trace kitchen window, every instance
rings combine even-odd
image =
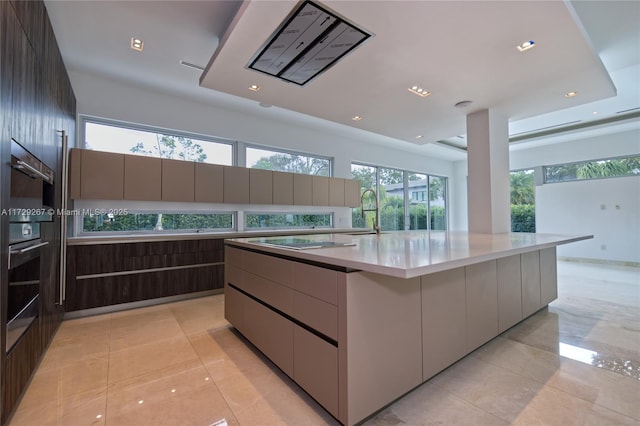
[[[430,229],[431,230],[447,230],[447,178],[445,177],[416,173],[404,170],[352,163],[351,168],[353,178],[361,181],[361,194],[367,189],[375,189],[378,198],[380,223],[381,229],[385,231]],[[366,212],[366,217],[362,218],[362,211],[360,207],[352,209],[352,227],[371,227],[375,212]],[[376,201],[366,196],[364,202],[368,210],[373,207]]]
[[[81,120],[84,139],[84,148],[117,153],[139,155],[224,165],[233,165],[234,142],[198,135],[136,125],[130,125],[104,120],[90,119],[84,116]]]
[[[303,229],[326,228],[331,228],[333,223],[333,213],[328,213],[272,213],[245,213],[245,230],[266,229]]]
[[[168,232],[194,232],[229,231],[234,230],[234,213],[230,212],[212,213],[184,213],[166,212],[162,213],[141,211],[131,212],[126,209],[84,209],[79,213],[82,213],[82,234],[93,233],[124,233],[141,232],[145,233]]]
[[[267,170],[298,173],[311,175],[328,176],[332,176],[332,160],[329,158],[300,153],[265,149],[256,147],[246,147],[246,161],[247,167]]]
[[[629,157],[623,157],[593,160],[589,161],[561,164],[543,167],[544,177],[544,183],[552,183],[568,181],[595,179],[614,177],[635,176],[640,175],[640,156],[631,156]]]

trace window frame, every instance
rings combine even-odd
[[[409,187],[408,183],[410,174],[423,175],[427,177],[427,187],[426,196],[428,217],[427,218],[428,230],[431,231],[431,210],[429,192],[429,180],[431,177],[436,178],[443,178],[445,181],[444,193],[445,211],[445,218],[446,230],[450,230],[449,187],[450,180],[448,176],[439,175],[426,172],[420,172],[413,170],[403,169],[390,166],[378,165],[370,163],[355,161],[350,161],[350,168],[354,165],[375,168],[375,186],[376,196],[379,197],[380,189],[380,168],[400,170],[403,172],[405,212],[405,230],[408,230],[410,214],[409,210],[411,201]]]
[[[238,216],[237,211],[218,211],[212,212],[192,210],[177,210],[167,209],[163,211],[146,209],[125,209],[130,214],[160,214],[205,215],[209,214],[222,215],[231,215],[232,224],[230,228],[202,228],[150,230],[97,231],[84,231],[84,216],[83,212],[89,210],[99,210],[96,208],[82,208],[77,216],[76,235],[80,237],[97,236],[143,235],[185,234],[202,233],[218,233],[233,232],[237,231],[237,224]]]
[[[78,115],[78,139],[76,146],[82,149],[93,149],[86,146],[86,123],[92,123],[107,126],[122,128],[132,130],[166,135],[180,137],[218,144],[231,146],[231,166],[237,166],[237,161],[238,141],[215,137],[196,133],[151,126],[109,119],[87,115]],[[141,155],[132,152],[126,155]],[[227,165],[219,163],[204,163],[209,164],[214,164]],[[152,158],[164,158],[154,156]]]
[[[247,232],[265,230],[293,230],[316,229],[335,229],[335,212],[333,211],[322,212],[316,211],[310,211],[306,212],[297,210],[295,211],[274,211],[248,210],[243,212],[243,229]],[[326,226],[317,226],[285,227],[247,227],[247,218],[251,215],[328,215],[330,218],[330,224]]]
[[[248,169],[255,169],[251,167],[246,160],[247,158],[247,149],[253,149],[273,152],[276,154],[285,154],[308,157],[321,160],[329,160],[329,173],[328,177],[334,177],[334,157],[299,151],[278,148],[274,148],[270,146],[248,143],[244,143],[244,149],[245,167]],[[306,174],[310,176],[326,176],[324,175],[318,175]],[[293,172],[288,173],[296,173],[303,174],[305,173]],[[282,172],[281,170],[271,170],[276,171]],[[266,169],[258,169],[262,171]]]
[[[570,182],[584,181],[617,178],[622,178],[640,176],[640,174],[630,174],[611,176],[606,176],[586,178],[574,178],[562,180],[548,180],[547,173],[547,168],[566,166],[589,163],[594,163],[602,161],[608,161],[621,160],[633,158],[640,158],[640,153],[637,154],[612,157],[600,158],[588,160],[560,163],[542,166],[542,178],[543,184],[552,184]]]

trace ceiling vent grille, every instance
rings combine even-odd
[[[325,71],[371,36],[371,34],[357,27],[336,13],[317,3],[307,0],[298,5],[254,56],[247,67],[302,86]]]

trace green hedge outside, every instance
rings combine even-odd
[[[535,204],[511,204],[511,228],[512,232],[523,232],[534,233],[536,232],[535,219]]]

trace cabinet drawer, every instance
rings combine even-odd
[[[241,269],[236,266],[232,264],[227,263],[225,266],[225,283],[232,284],[240,288],[244,288],[243,281],[242,283],[244,273]]]
[[[337,341],[338,337],[337,328],[337,308],[336,306],[294,290],[293,295],[293,317],[321,333]]]
[[[244,333],[243,316],[244,318],[243,300],[246,296],[234,289],[226,285],[224,290],[225,304],[225,319],[241,332]]]
[[[334,416],[338,419],[338,357],[337,348],[294,324],[293,331],[293,356],[295,360],[293,377],[296,382]]]
[[[238,283],[233,283],[237,287],[267,304],[289,315],[293,315],[293,290],[289,288],[245,271],[241,271],[242,275]]]
[[[332,270],[299,263],[294,263],[293,270],[293,277],[294,289],[298,291],[332,304],[337,306],[337,279],[338,273]]]
[[[224,250],[225,252],[225,263],[228,264],[234,265],[238,267],[242,267],[242,255],[243,251],[229,246],[226,246]]]
[[[290,377],[293,377],[293,330],[294,324],[288,320],[252,299],[242,295],[244,309],[242,322],[245,336],[259,349]]]
[[[242,251],[242,269],[269,280],[286,286],[292,288],[292,262],[274,257],[260,254],[248,251]]]

